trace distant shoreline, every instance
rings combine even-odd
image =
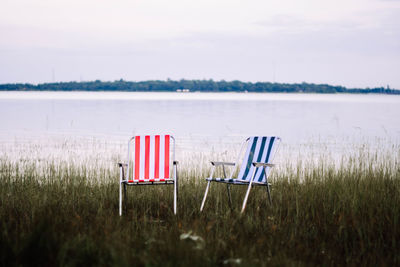
[[[325,84],[301,83],[287,84],[289,83],[251,82],[232,81],[194,80],[152,80],[136,82],[121,80],[111,82],[98,80],[86,82],[66,82],[34,84],[26,83],[18,83],[0,84],[0,91],[50,91],[54,92],[61,91],[103,92],[197,92],[220,92],[265,93],[308,93],[331,94],[339,93],[360,94],[385,94],[400,95],[400,90],[389,88],[380,87],[372,88],[349,88]]]

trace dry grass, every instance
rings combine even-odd
[[[199,214],[199,206],[206,185],[203,179],[207,170],[180,168],[178,215],[174,216],[172,210],[172,187],[129,187],[127,213],[121,219],[118,215],[118,169],[105,167],[100,164],[89,168],[75,162],[45,160],[9,159],[4,153],[0,158],[0,266],[29,265],[46,266],[107,265],[130,266],[134,265],[177,266],[252,265],[256,266],[279,265],[400,265],[400,169],[397,150],[383,158],[375,153],[357,153],[343,157],[339,164],[323,159],[314,164],[299,162],[293,165],[283,165],[273,176],[273,204],[269,206],[265,188],[253,188],[245,214],[241,217],[239,210],[246,188],[242,187],[233,188],[232,195],[235,209],[231,211],[228,206],[225,185],[213,184],[204,212]]]

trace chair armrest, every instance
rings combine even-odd
[[[235,163],[229,162],[223,162],[211,161],[210,163],[214,166],[226,165],[229,166],[235,166]]]
[[[274,164],[266,163],[256,162],[251,163],[254,165],[252,166],[259,167],[273,167],[276,165]]]
[[[119,162],[118,164],[120,172],[120,183],[123,180],[125,180],[125,172],[128,165],[127,163],[123,163]]]

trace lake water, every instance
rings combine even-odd
[[[300,148],[309,144],[320,144],[331,149],[344,148],[357,144],[381,142],[388,144],[400,144],[400,96],[380,95],[330,94],[325,95],[317,94],[222,93],[155,93],[101,92],[0,92],[0,141],[3,151],[22,144],[40,142],[47,144],[74,140],[78,143],[85,139],[124,145],[130,136],[138,134],[171,133],[175,136],[179,148],[187,153],[217,150],[239,143],[250,135],[276,135],[281,137],[287,149]]]

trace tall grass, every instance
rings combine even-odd
[[[146,265],[178,266],[249,265],[257,266],[278,265],[400,265],[400,170],[398,150],[384,156],[363,150],[359,153],[343,156],[339,164],[323,158],[313,164],[299,161],[295,164],[284,163],[273,175],[272,205],[269,205],[265,188],[253,187],[244,216],[239,213],[246,187],[233,187],[233,211],[228,206],[226,187],[221,184],[213,184],[203,213],[199,213],[200,202],[206,186],[203,179],[209,170],[184,167],[179,169],[180,176],[178,210],[178,215],[174,216],[172,210],[172,187],[165,186],[139,187],[128,187],[127,213],[122,217],[118,217],[118,169],[98,164],[90,166],[73,161],[59,161],[50,159],[30,160],[23,157],[11,159],[4,153],[0,158],[0,266],[29,265],[45,266],[64,265],[115,265],[119,266]]]

